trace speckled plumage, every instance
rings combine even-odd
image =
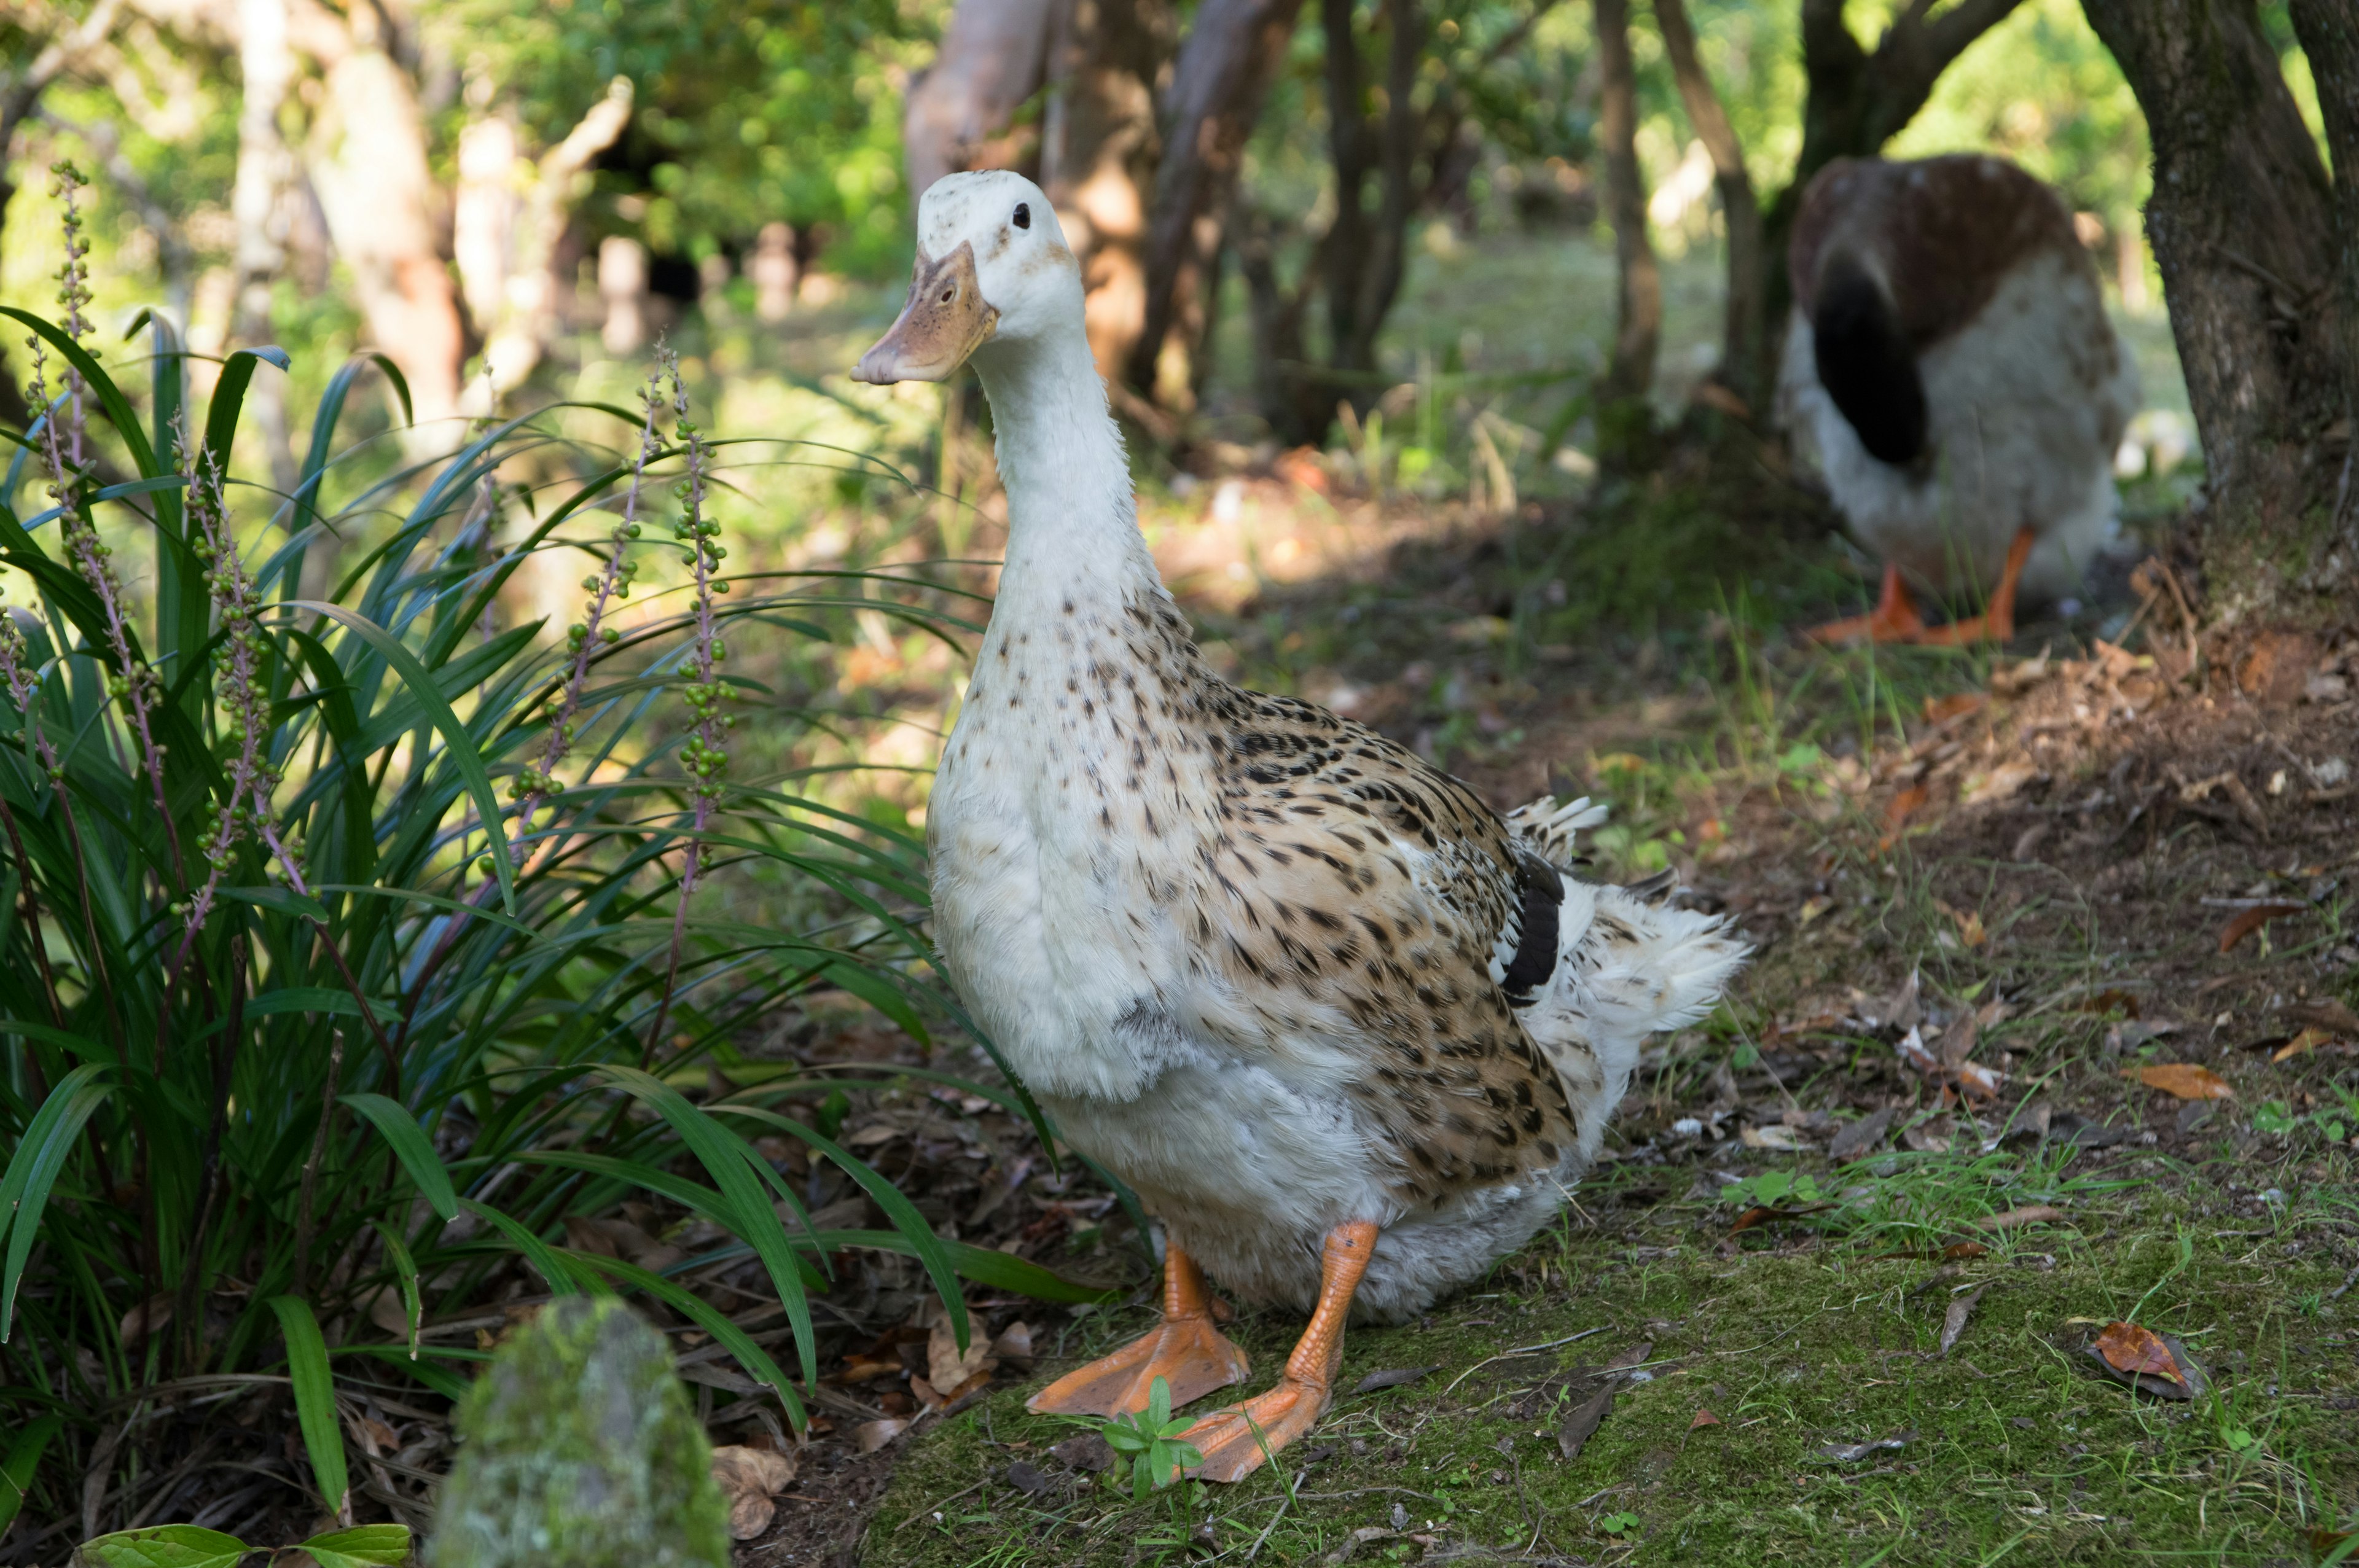
[[[1571,879],[1572,837],[1593,815],[1545,803],[1504,820],[1468,788],[1374,731],[1303,701],[1239,689],[1205,667],[1137,533],[1125,460],[1082,333],[1078,278],[1035,263],[994,294],[994,255],[1024,243],[929,195],[919,241],[929,254],[970,243],[1001,328],[973,357],[994,406],[1011,534],[1000,593],[928,806],[937,935],[946,972],[1070,1141],[1124,1178],[1213,1278],[1238,1293],[1307,1306],[1317,1293],[1321,1237],[1348,1220],[1384,1227],[1356,1303],[1363,1314],[1398,1318],[1480,1272],[1543,1222],[1587,1163],[1647,1033],[1700,1017],[1742,956],[1712,921]],[[969,178],[979,208],[1031,188],[1011,176]]]

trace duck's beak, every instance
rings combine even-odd
[[[853,373],[853,380],[883,385],[905,380],[940,381],[948,378],[995,330],[998,312],[982,297],[971,245],[962,242],[950,255],[938,262],[919,252],[908,301],[889,331],[862,357]]]

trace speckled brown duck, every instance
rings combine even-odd
[[[1310,1311],[1310,1325],[1272,1390],[1196,1423],[1202,1477],[1233,1481],[1311,1426],[1329,1404],[1347,1314],[1398,1321],[1475,1278],[1547,1221],[1590,1162],[1646,1036],[1708,1011],[1744,954],[1714,920],[1576,879],[1573,836],[1603,814],[1546,800],[1501,818],[1471,790],[1374,731],[1305,702],[1239,689],[1207,669],[1139,535],[1126,457],[1084,335],[1081,276],[1045,196],[1018,175],[994,171],[945,178],[925,194],[910,302],[854,373],[864,381],[940,380],[972,361],[993,407],[1010,533],[999,595],[927,807],[937,937],[946,973],[1071,1142],[1131,1184],[1165,1229],[1166,1315],[1156,1331],[1036,1395],[1034,1409],[1105,1414],[1144,1408],[1158,1376],[1181,1404],[1246,1377],[1246,1357],[1218,1331],[1205,1271],[1239,1296]]]

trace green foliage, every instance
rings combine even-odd
[[[517,1568],[555,1562],[575,1568],[723,1568],[731,1561],[726,1505],[711,1474],[711,1451],[660,1339],[618,1301],[574,1298],[554,1303],[502,1347],[490,1371],[473,1386],[458,1416],[462,1447],[443,1491],[428,1561],[436,1568]]]
[[[554,146],[619,73],[638,88],[634,123],[600,183],[592,221],[605,232],[636,232],[658,252],[701,255],[748,238],[766,222],[831,225],[838,239],[837,264],[867,271],[897,255],[904,218],[895,68],[919,64],[925,50],[907,48],[931,16],[883,0],[850,0],[821,5],[775,0],[729,6],[678,3],[589,5],[522,5],[514,0],[462,0],[427,12],[426,32],[470,67],[477,96],[516,105],[530,146]],[[469,106],[448,110],[442,140],[451,145]]]
[[[1813,1204],[1824,1201],[1826,1195],[1821,1191],[1814,1177],[1808,1172],[1766,1171],[1720,1187],[1720,1197],[1726,1203],[1773,1207],[1788,1203]]]
[[[1194,1422],[1190,1417],[1173,1415],[1168,1381],[1159,1376],[1151,1382],[1149,1405],[1143,1411],[1121,1414],[1094,1424],[1116,1455],[1118,1464],[1126,1463],[1130,1469],[1134,1500],[1144,1500],[1151,1491],[1175,1484],[1186,1470],[1203,1462],[1201,1452],[1179,1439]]]
[[[258,1549],[227,1534],[184,1523],[113,1532],[82,1543],[75,1561],[78,1568],[232,1568]],[[406,1525],[376,1524],[330,1531],[273,1552],[273,1558],[288,1552],[305,1552],[319,1568],[398,1568],[410,1560],[411,1532]]]
[[[627,593],[640,492],[695,457],[654,435],[654,414],[622,426],[636,457],[557,438],[560,421],[618,419],[614,409],[571,407],[474,429],[453,455],[386,464],[339,450],[338,426],[370,359],[342,365],[321,398],[294,499],[245,481],[230,466],[251,377],[279,374],[277,350],[232,356],[203,410],[190,408],[179,341],[158,320],[144,355],[111,369],[76,320],[86,285],[76,255],[61,285],[67,324],[6,308],[37,345],[38,408],[0,476],[0,1352],[20,1422],[0,1500],[55,1517],[76,1496],[100,1416],[130,1390],[171,1376],[290,1373],[314,1477],[331,1505],[344,1489],[334,1386],[360,1377],[415,1379],[403,1399],[457,1392],[456,1354],[417,1332],[530,1270],[552,1293],[641,1292],[699,1324],[802,1420],[795,1389],[766,1351],[671,1276],[750,1253],[788,1310],[795,1360],[813,1376],[809,1298],[842,1247],[882,1247],[922,1258],[963,1335],[959,1275],[1076,1293],[1036,1264],[936,1239],[907,1202],[886,1203],[892,1230],[819,1233],[750,1137],[796,1137],[875,1194],[891,1185],[786,1106],[839,1097],[856,1069],[810,1075],[740,1054],[744,1026],[807,989],[842,987],[912,1028],[956,1008],[923,979],[921,845],[778,780],[683,774],[657,706],[685,677],[763,694],[694,660],[727,630],[766,620],[781,642],[824,637],[823,621],[873,603],[922,624],[927,613],[882,595],[910,585],[850,572],[728,582],[710,551],[701,609],[642,613],[624,638],[552,639],[506,618],[502,589],[536,553],[567,550],[595,559],[589,625]],[[562,1246],[564,1217],[602,1213],[647,1193],[737,1238],[658,1273]],[[323,599],[299,598],[307,554],[348,540],[344,580]],[[805,920],[741,918],[721,898],[745,878]],[[381,1296],[410,1326],[397,1344],[365,1343]],[[511,509],[529,529],[523,548],[495,555],[485,542]],[[774,708],[765,737],[791,747],[809,719]],[[125,373],[147,371],[146,417]],[[715,896],[686,896],[693,863]]]

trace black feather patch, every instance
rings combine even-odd
[[[1560,909],[1563,896],[1562,880],[1556,869],[1534,856],[1517,856],[1516,870],[1521,912],[1518,946],[1500,982],[1512,1005],[1528,1005],[1535,991],[1550,979],[1558,959]]]
[[[1829,265],[1810,309],[1816,367],[1821,384],[1871,456],[1899,468],[1911,464],[1925,449],[1929,421],[1925,392],[1913,351],[1883,289],[1856,262],[1844,257]]]

